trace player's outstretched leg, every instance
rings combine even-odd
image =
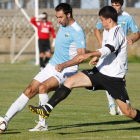
[[[40,107],[35,107],[31,105],[28,106],[29,110],[36,114],[40,114],[42,118],[43,117],[45,119],[49,117],[50,113],[55,106],[61,101],[65,99],[69,94],[71,91],[70,89],[63,85],[61,87],[56,90],[56,91],[52,96],[46,105],[38,106]]]
[[[41,115],[41,117],[45,119],[49,117],[50,112],[48,112],[48,111],[44,105],[43,106],[35,107],[31,105],[28,106],[29,109],[32,113]]]
[[[131,104],[130,103],[128,99],[126,104],[125,102],[124,102],[120,100],[116,99],[116,101],[118,105],[124,114],[126,116],[130,118],[139,123],[140,123],[140,110],[139,110],[132,108]]]

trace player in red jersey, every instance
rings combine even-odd
[[[38,41],[39,45],[40,61],[40,69],[42,70],[45,66],[45,65],[48,61],[51,56],[51,51],[49,37],[50,39],[50,32],[53,38],[52,48],[53,46],[54,48],[55,37],[55,33],[52,23],[47,20],[48,15],[46,14],[48,13],[44,12],[43,13],[38,16],[39,17],[34,17],[31,19],[31,23],[35,25],[37,27],[38,31],[38,39],[39,37]],[[44,53],[46,57],[44,61],[43,59],[44,55]],[[41,21],[36,21],[39,19],[41,19]]]

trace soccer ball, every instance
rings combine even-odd
[[[7,127],[7,123],[5,119],[4,118],[0,116],[0,133],[4,132],[5,131]]]

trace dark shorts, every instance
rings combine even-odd
[[[49,51],[50,52],[51,52],[50,43],[49,39],[40,39],[38,40],[39,46],[39,51],[40,53]]]
[[[100,73],[96,67],[93,67],[93,69],[87,70],[83,70],[82,72],[89,77],[89,78],[92,83],[92,87],[89,87],[86,89],[91,90],[107,90],[111,96],[115,99],[118,99],[126,103],[129,103],[129,99],[125,86],[126,88],[125,83],[125,79],[123,78],[110,77],[102,74],[103,73]]]

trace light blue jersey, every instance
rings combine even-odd
[[[67,27],[62,27],[64,26],[60,25],[60,28],[56,36],[55,43],[55,49],[53,57],[50,59],[49,63],[54,66],[57,64],[60,64],[70,60],[76,56],[77,54],[77,49],[80,48],[86,48],[85,39],[85,35],[83,30],[79,24],[75,21],[72,25]]]
[[[129,29],[134,33],[138,32],[139,30],[134,20],[131,15],[130,15],[127,13],[123,11],[122,10],[122,15],[120,16],[118,16],[118,22],[117,20],[118,25],[121,25],[124,31],[125,35],[126,36],[127,36],[128,30]],[[104,27],[102,25],[100,22],[100,18],[96,26],[96,28],[100,30]]]

